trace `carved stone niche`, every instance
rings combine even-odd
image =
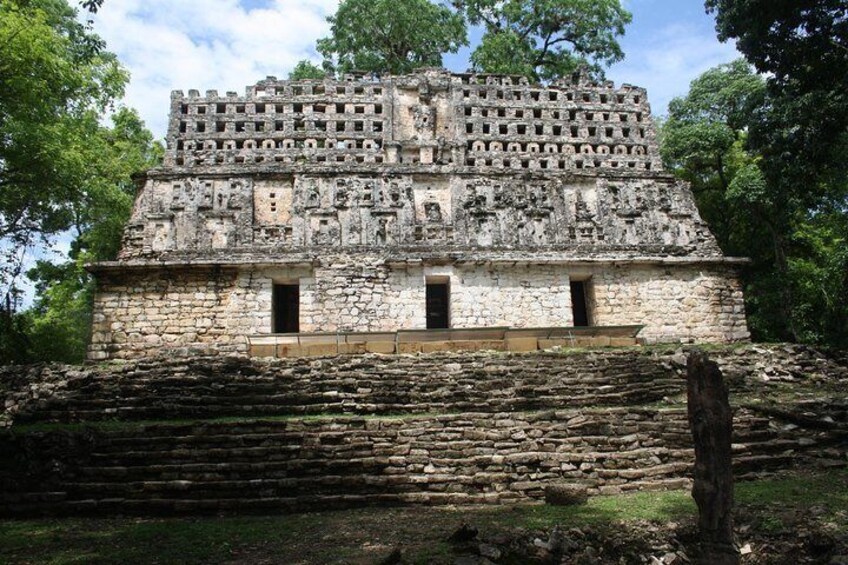
[[[545,185],[535,185],[533,186],[528,186],[525,190],[527,194],[527,202],[530,209],[537,213],[550,213],[553,209],[553,203],[550,196],[548,187]]]
[[[334,201],[340,203],[345,197],[349,204],[366,208],[374,206],[376,187],[376,182],[372,179],[345,178],[343,188],[337,184],[337,195],[339,190],[346,192],[346,196],[334,196]]]
[[[551,243],[550,221],[550,217],[534,217],[527,222],[526,235],[525,241],[530,245],[539,246],[546,245]]]
[[[323,214],[316,214],[310,217],[310,231],[309,233],[310,239],[309,243],[313,245],[328,246],[336,246],[341,245],[341,229],[339,220],[335,215]]]
[[[321,205],[321,196],[319,184],[316,179],[308,179],[301,188],[303,192],[303,207],[308,209],[311,208],[319,208]]]
[[[215,196],[214,184],[212,180],[206,180],[201,182],[199,193],[200,193],[197,206],[198,210],[212,210],[215,206]],[[219,194],[219,198],[223,200],[224,195]]]
[[[425,219],[427,223],[442,223],[442,219],[441,204],[438,202],[425,202],[423,206],[425,214]]]
[[[480,212],[488,212],[493,208],[495,187],[487,183],[473,181],[466,184],[465,189],[465,195],[462,206],[471,213]]]
[[[216,250],[223,249],[236,244],[233,221],[231,217],[220,215],[205,218],[205,229],[203,245]]]
[[[482,247],[490,247],[498,242],[496,223],[496,217],[491,214],[481,214],[469,217],[470,228],[467,232],[471,239],[470,243]]]
[[[157,217],[150,217],[147,229],[149,235],[150,247],[152,251],[157,252],[170,250],[174,248],[175,241],[174,226],[170,217],[163,216]]]
[[[278,180],[259,180],[254,183],[253,194],[254,211],[253,216],[255,226],[277,226],[288,225],[291,220],[293,201],[293,185],[291,179],[282,179]]]
[[[414,126],[418,138],[423,139],[429,139],[433,138],[435,134],[436,114],[436,109],[428,104],[417,104],[412,106],[409,110],[411,112]]]
[[[382,209],[389,208],[398,208],[403,207],[404,203],[403,192],[400,179],[382,179],[376,182],[376,194],[374,203],[377,207]]]
[[[347,179],[341,178],[336,180],[333,198],[333,206],[338,209],[345,209],[349,207],[352,199],[352,188]]]
[[[398,239],[398,229],[397,214],[390,212],[375,212],[371,217],[369,222],[370,232],[369,244],[379,246],[390,245],[396,243]]]
[[[451,204],[452,198],[449,181],[443,178],[435,177],[421,177],[415,179],[411,188],[415,212],[415,224],[450,224],[452,217]]]

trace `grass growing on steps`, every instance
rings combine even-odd
[[[661,523],[694,520],[696,510],[687,490],[590,498],[587,505],[576,507],[555,507],[532,505],[460,508],[371,508],[331,512],[268,516],[235,516],[211,518],[174,518],[50,519],[0,522],[0,563],[41,563],[58,564],[87,563],[241,563],[260,562],[287,563],[375,563],[387,556],[396,547],[402,547],[405,563],[451,563],[451,546],[445,540],[463,521],[487,531],[508,531],[516,527],[547,531],[556,524],[566,527],[612,524],[645,520]],[[816,519],[840,529],[848,528],[848,470],[790,475],[761,481],[737,483],[736,492],[737,507],[765,532],[791,528],[785,511],[816,508]]]
[[[17,433],[25,433],[58,431],[79,432],[87,429],[107,431],[130,431],[153,426],[197,426],[221,424],[259,424],[265,422],[314,421],[335,420],[393,420],[423,418],[458,415],[463,412],[449,412],[431,413],[425,413],[381,414],[323,413],[311,414],[300,414],[257,416],[231,416],[203,419],[171,419],[149,420],[101,420],[76,423],[55,423],[51,422],[16,424],[7,429]],[[510,414],[522,414],[517,411]]]
[[[348,420],[382,421],[391,420],[408,420],[481,414],[492,417],[499,415],[509,418],[518,418],[539,415],[549,415],[552,419],[556,412],[572,413],[611,410],[627,408],[637,411],[646,410],[668,411],[681,409],[681,405],[676,402],[658,401],[631,406],[622,406],[588,405],[576,407],[564,407],[560,409],[546,409],[494,412],[450,411],[440,412],[369,414],[333,413],[299,414],[259,416],[232,416],[202,419],[121,420],[99,420],[76,423],[62,423],[44,422],[15,424],[6,430],[19,434],[56,431],[79,432],[89,429],[96,431],[131,431],[153,426],[197,426],[223,424],[242,424],[246,425],[279,422]]]

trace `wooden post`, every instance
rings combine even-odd
[[[733,502],[733,480],[731,458],[732,413],[729,404],[727,390],[718,366],[701,351],[690,352],[687,363],[687,377],[688,417],[694,440],[695,456],[694,481],[692,493],[699,510],[699,525],[701,548],[700,563],[714,565],[739,565],[739,554],[734,543],[732,514]]]

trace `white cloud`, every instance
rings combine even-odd
[[[275,0],[251,1],[258,7],[248,8],[237,0],[116,0],[106,3],[95,18],[95,28],[132,74],[124,103],[138,109],[156,138],[165,138],[170,91],[194,89],[243,92],[244,87],[270,75],[284,78],[299,59],[306,58],[319,62],[314,49],[316,40],[328,34],[329,28],[325,18],[336,10],[339,0]],[[731,44],[720,44],[704,15],[691,22],[670,19],[658,32],[652,16],[662,3],[655,0],[640,0],[637,5],[629,0],[627,4],[641,21],[635,22],[622,42],[628,59],[610,68],[607,75],[618,83],[626,82],[647,88],[655,113],[665,113],[670,98],[685,93],[691,80],[708,68],[735,58],[739,55]],[[462,71],[468,62],[449,54],[444,60],[453,70]]]
[[[170,91],[196,89],[202,93],[207,89],[243,91],[246,86],[272,74],[284,78],[300,58],[318,60],[313,47],[318,38],[327,35],[329,28],[325,18],[336,10],[338,0],[273,0],[251,10],[234,0],[114,0],[106,3],[94,19],[94,28],[132,75],[125,99],[127,105],[136,108],[157,138],[165,138]]]
[[[607,76],[615,80],[617,84],[628,83],[646,88],[655,114],[665,114],[670,99],[687,93],[691,81],[708,69],[723,63],[729,62],[741,56],[731,43],[719,43],[712,29],[681,23],[671,23],[646,38],[646,34],[624,42],[623,46],[627,54],[626,60],[615,65],[608,71]]]

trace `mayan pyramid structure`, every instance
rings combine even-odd
[[[737,270],[744,260],[725,257],[697,210],[689,187],[663,170],[645,89],[592,82],[579,75],[542,87],[518,77],[453,73],[431,68],[403,76],[348,75],[340,79],[285,81],[270,77],[247,88],[245,94],[189,91],[172,93],[165,162],[139,178],[139,191],[118,260],[89,266],[97,279],[91,359],[131,358],[169,351],[247,352],[256,339],[291,335],[395,332],[399,330],[449,330],[642,326],[637,337],[643,342],[731,342],[749,338]]]

